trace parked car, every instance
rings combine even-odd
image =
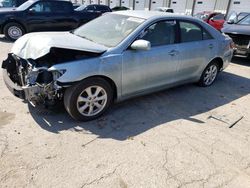
[[[107,12],[112,12],[112,11],[109,7],[109,6],[104,5],[93,4],[86,6],[87,5],[83,5],[79,6],[76,10],[75,8],[76,11],[87,12],[93,12],[98,14],[99,15],[100,15]]]
[[[158,7],[153,10],[155,11],[165,12],[174,13],[174,10],[172,8],[166,7]]]
[[[221,13],[217,12],[211,12],[203,11],[205,12],[197,13],[194,17],[201,19],[215,28],[220,31],[221,31],[222,28],[225,22],[225,15]]]
[[[222,32],[230,36],[233,40],[235,44],[235,50],[234,54],[237,55],[243,55],[249,57],[250,57],[250,13],[246,14],[247,13],[241,13],[236,16],[237,15],[232,15],[228,22],[224,26],[222,30]]]
[[[113,7],[112,10],[113,11],[119,11],[130,10],[130,8],[123,6],[115,6],[117,7]]]
[[[22,4],[28,0],[0,0],[0,8],[11,8],[20,6]]]
[[[73,8],[74,10],[83,5],[80,4],[74,3],[73,3]]]
[[[97,17],[97,15],[93,13],[89,12],[84,12],[74,11],[73,7],[71,2],[62,0],[44,0],[40,1],[36,0],[31,0],[26,2],[14,10],[8,11],[0,11],[0,34],[4,34],[8,39],[13,40],[17,39],[26,33],[38,31],[68,31],[74,29],[87,22]]]
[[[119,101],[186,83],[197,82],[204,87],[212,85],[219,72],[227,67],[231,59],[233,51],[231,47],[232,40],[227,36],[222,35],[214,29],[203,22],[191,17],[152,11],[121,11],[104,15],[80,27],[72,32],[31,33],[24,36],[16,41],[9,56],[2,64],[4,79],[7,86],[14,95],[35,104],[55,104],[59,100],[63,100],[67,112],[75,119],[85,121],[95,119],[104,113],[114,101]]]
[[[225,24],[232,24],[238,22],[250,14],[250,13],[246,12],[240,12],[238,15],[237,12],[233,11],[234,12],[229,13],[226,20]]]

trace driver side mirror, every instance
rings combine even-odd
[[[229,24],[234,24],[235,23],[234,19],[230,19],[226,22]]]
[[[214,18],[213,16],[210,20],[213,22],[214,22]]]
[[[151,43],[148,41],[140,39],[141,40],[137,40],[132,43],[131,48],[131,49],[136,50],[142,50],[147,51],[151,49]]]
[[[28,12],[31,14],[34,14],[35,12],[35,10],[31,8],[31,10],[30,8]]]

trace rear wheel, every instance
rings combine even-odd
[[[207,87],[213,84],[216,79],[217,76],[219,71],[219,67],[217,62],[211,62],[205,69],[203,72],[201,77],[199,81],[199,85],[203,87]]]
[[[10,22],[12,23],[9,23],[5,25],[3,31],[4,29],[4,34],[6,37],[7,38],[12,41],[15,41],[16,40],[25,34],[25,30],[24,29],[20,24],[14,22]]]
[[[112,88],[109,83],[105,80],[100,78],[91,78],[83,81],[69,88],[65,91],[64,98],[64,105],[67,111],[74,119],[82,121],[87,121],[95,119],[100,116],[109,108],[113,101],[113,92]]]

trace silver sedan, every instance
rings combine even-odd
[[[119,101],[182,84],[196,82],[202,87],[210,86],[216,79],[218,73],[227,67],[231,59],[233,52],[232,40],[205,23],[192,17],[149,11],[122,11],[104,15],[86,24],[71,32],[30,33],[17,40],[9,56],[3,63],[4,79],[8,87],[14,95],[35,104],[55,105],[60,99],[64,101],[65,108],[74,119],[85,121],[95,119],[104,113],[114,101]]]

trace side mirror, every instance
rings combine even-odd
[[[35,10],[31,8],[31,10],[30,8],[28,12],[31,14],[35,13]]]
[[[226,22],[229,24],[234,24],[235,23],[234,19],[230,19]]]
[[[132,43],[131,48],[131,49],[136,50],[144,50],[146,51],[151,49],[151,43],[148,41],[140,39],[141,40],[137,40]]]
[[[213,16],[210,20],[210,21],[214,22],[214,18]]]

